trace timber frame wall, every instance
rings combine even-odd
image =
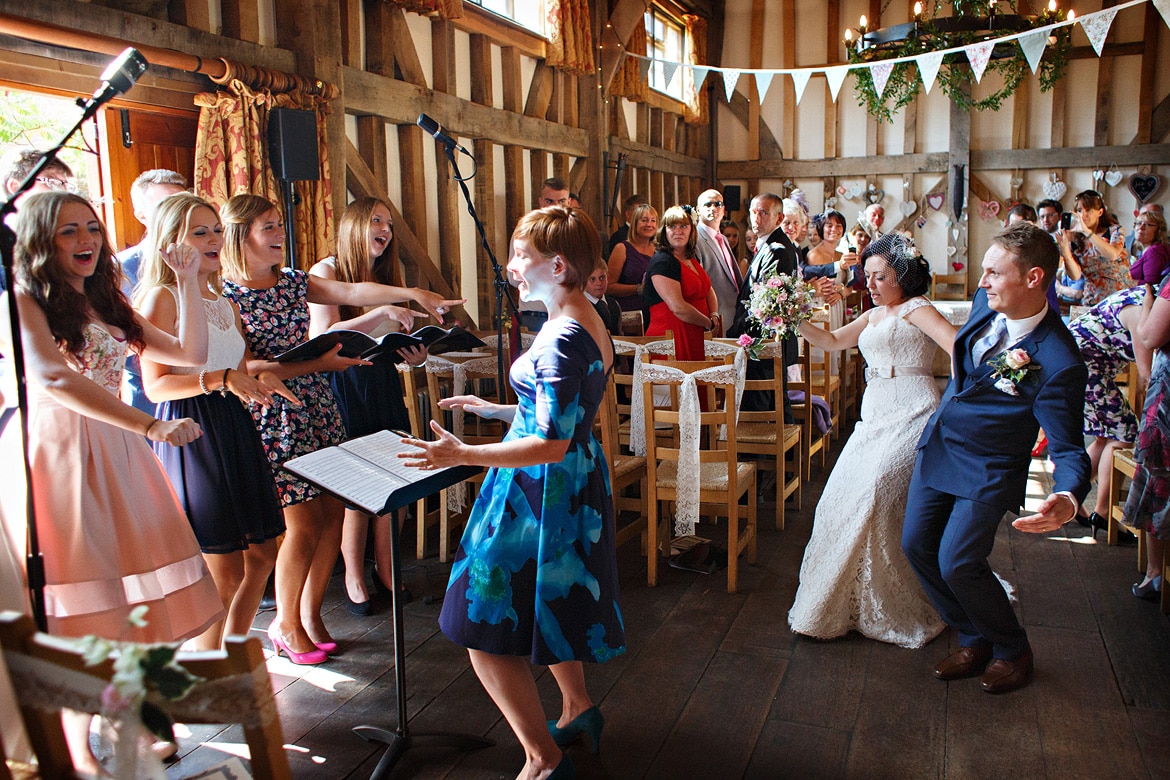
[[[713,169],[706,129],[681,122],[682,105],[664,98],[637,106],[635,127],[629,128],[617,103],[603,98],[598,74],[575,76],[544,65],[545,40],[467,3],[462,19],[448,21],[418,17],[381,0],[271,0],[271,7],[262,0],[104,0],[100,2],[0,0],[0,15],[112,36],[126,45],[151,45],[209,59],[221,57],[334,83],[341,90],[326,125],[336,214],[339,218],[348,196],[377,195],[391,200],[407,285],[423,286],[453,297],[460,290],[482,326],[490,326],[492,290],[490,265],[467,218],[457,183],[450,179],[444,150],[414,124],[420,112],[433,116],[451,135],[471,139],[477,167],[471,195],[495,255],[506,264],[508,233],[531,206],[540,182],[551,174],[565,178],[601,227],[603,175],[613,187],[614,173],[603,168],[604,153],[626,153],[628,166],[620,198],[634,191],[647,192],[657,207],[693,201]],[[91,93],[109,56],[0,35],[3,84],[74,94]],[[214,88],[203,76],[153,66],[120,104],[195,112],[190,95]],[[611,13],[604,0],[593,2],[595,39],[602,42],[600,61],[611,75],[621,58],[614,58],[616,30],[631,31],[645,8],[640,0],[618,0]],[[422,65],[420,31],[429,32],[429,69]],[[396,141],[397,160],[387,160]]]

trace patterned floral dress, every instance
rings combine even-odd
[[[1170,346],[1165,345],[1154,353],[1149,384],[1147,389],[1140,429],[1135,448],[1135,460],[1137,465],[1125,507],[1126,523],[1132,527],[1139,528],[1162,540],[1170,539]],[[1157,297],[1170,300],[1170,279],[1160,287]]]
[[[343,442],[346,438],[338,407],[326,373],[311,373],[285,380],[286,385],[298,398],[303,406],[296,407],[277,395],[269,407],[253,404],[251,410],[273,470],[282,507],[309,501],[321,494],[318,489],[284,471],[280,465],[292,458]],[[265,289],[250,288],[225,280],[222,294],[239,306],[246,340],[253,356],[258,359],[270,359],[306,341],[309,335],[308,290],[308,274],[302,271],[283,269],[277,284]]]
[[[592,429],[607,379],[602,356],[589,333],[578,322],[564,317],[550,320],[541,330],[529,351],[512,365],[510,380],[520,402],[505,442],[528,436],[571,441],[563,461],[522,468],[494,468],[487,474],[456,555],[440,619],[441,630],[458,645],[495,654],[526,656],[534,663],[544,665],[573,660],[603,662],[625,651],[624,630],[619,605],[613,513],[608,468]]]
[[[1136,440],[1138,427],[1137,417],[1126,396],[1116,383],[1116,377],[1134,358],[1132,337],[1120,319],[1121,310],[1129,306],[1141,306],[1145,296],[1145,286],[1136,286],[1113,294],[1096,305],[1092,310],[1072,321],[1068,326],[1075,338],[1089,373],[1084,408],[1085,434],[1128,443]]]
[[[1093,306],[1112,294],[1133,285],[1129,275],[1128,258],[1124,246],[1124,239],[1120,225],[1114,224],[1106,229],[1105,238],[1121,254],[1116,261],[1110,262],[1102,255],[1088,236],[1078,236],[1073,242],[1070,249],[1082,269],[1085,283],[1082,305]]]

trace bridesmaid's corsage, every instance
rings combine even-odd
[[[1000,391],[1013,396],[1019,395],[1018,386],[1021,382],[1025,381],[1030,374],[1040,370],[1040,364],[1033,362],[1030,356],[1024,349],[1018,348],[1004,351],[988,363],[993,369],[992,377],[998,379],[993,385]]]

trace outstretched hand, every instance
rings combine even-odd
[[[1047,533],[1057,530],[1076,516],[1077,508],[1072,503],[1067,495],[1059,494],[1051,494],[1037,507],[1038,511],[1034,514],[1017,518],[1011,524],[1018,530],[1030,533]]]
[[[199,255],[195,248],[185,244],[170,243],[165,249],[160,250],[160,255],[166,264],[175,272],[178,278],[197,273],[199,264]]]
[[[444,324],[444,316],[450,312],[453,307],[464,304],[467,299],[444,299],[440,294],[425,290],[418,289],[415,298],[416,302],[429,312],[440,324]]]
[[[401,443],[417,448],[419,452],[411,453],[401,453],[397,456],[403,460],[405,466],[427,470],[431,470],[459,465],[465,462],[462,457],[463,450],[466,445],[432,419],[430,426],[437,438],[433,441],[425,441],[413,437],[403,438]]]

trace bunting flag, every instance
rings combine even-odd
[[[650,68],[652,64],[652,60],[648,59],[639,59],[638,64],[640,77],[643,81],[647,81]]]
[[[943,61],[944,55],[942,52],[931,52],[918,57],[917,62],[923,84],[926,94],[929,94],[932,87],[935,81],[940,67]]]
[[[1155,6],[1162,16],[1163,19],[1167,26],[1170,27],[1170,0],[1152,0]]]
[[[850,69],[850,66],[838,66],[825,69],[824,73],[829,85],[832,101],[835,103],[844,80]]]
[[[990,59],[991,54],[996,42],[995,40],[990,40],[963,47],[963,51],[966,55],[970,64],[973,75],[977,83],[980,82],[982,76]]]
[[[763,103],[775,73],[773,72],[759,72],[755,74],[758,97],[760,104]],[[798,91],[797,102],[799,102],[799,89]],[[807,82],[807,75],[805,79]]]
[[[1050,34],[1050,28],[1043,28],[1022,35],[1018,40],[1021,49],[1033,73],[1037,71]]]
[[[894,67],[895,63],[889,62],[879,62],[870,66],[870,71],[876,95],[880,99]]]
[[[701,90],[704,85],[707,76],[710,70],[710,67],[700,66],[696,66],[691,68],[696,91]]]
[[[1117,8],[1106,8],[1099,12],[1086,15],[1079,20],[1082,28],[1085,32],[1097,55],[1101,56],[1105,40],[1118,10]]]
[[[799,104],[811,75],[811,71],[804,69],[791,72],[795,92],[796,103]]]
[[[727,100],[730,105],[741,71],[729,69],[721,71],[724,83]]]
[[[663,63],[663,72],[664,86],[669,87],[681,63],[665,61]]]

